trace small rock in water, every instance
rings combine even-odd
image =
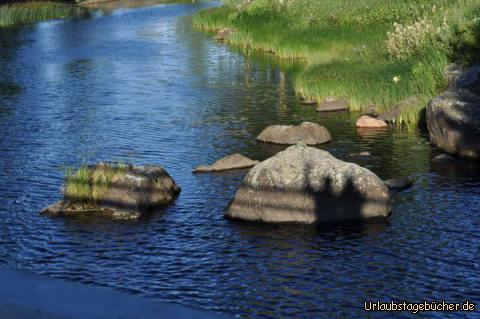
[[[450,162],[456,160],[454,159],[456,158],[449,154],[441,154],[436,156],[431,160],[434,162]]]
[[[341,111],[346,110],[349,108],[349,104],[348,100],[344,99],[342,99],[336,100],[331,98],[327,98],[325,101],[319,104],[316,110],[319,112],[337,111]]]
[[[371,156],[371,153],[366,151],[358,153],[355,153],[349,154],[349,157],[366,157]]]
[[[198,167],[193,171],[194,173],[215,172],[225,171],[229,170],[242,169],[250,168],[259,163],[259,161],[255,161],[248,158],[240,154],[236,153],[237,154],[230,155],[218,160],[212,165],[202,165]]]
[[[412,180],[407,177],[403,177],[401,178],[394,178],[386,180],[384,182],[388,187],[390,190],[395,191],[402,191],[407,189],[413,186],[413,184]]]
[[[258,141],[267,143],[293,145],[299,143],[303,143],[309,145],[314,145],[326,143],[332,139],[330,134],[326,128],[315,123],[309,122],[304,122],[297,126],[287,125],[271,125],[264,129],[257,137]]]
[[[369,116],[365,115],[363,115],[358,119],[356,123],[356,127],[363,128],[384,128],[388,127],[388,125],[385,121],[373,118]]]
[[[302,99],[301,102],[302,104],[307,105],[313,105],[317,104],[317,101],[313,99],[309,99],[305,98],[306,99]]]

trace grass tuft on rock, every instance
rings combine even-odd
[[[111,185],[113,180],[117,179],[125,175],[129,166],[121,163],[115,164],[103,163],[95,166],[81,166],[78,170],[71,169],[67,169],[65,173],[64,190],[64,196],[71,201],[96,206],[98,202],[102,199],[102,196]]]
[[[300,63],[304,70],[296,75],[294,86],[298,94],[307,98],[322,101],[328,97],[349,99],[352,111],[362,111],[374,105],[380,111],[387,111],[408,97],[421,95],[431,99],[446,86],[443,70],[453,60],[467,63],[479,59],[480,39],[480,2],[476,0],[425,0],[420,2],[413,0],[261,0],[224,0],[224,6],[200,11],[193,19],[193,25],[198,29],[211,32],[228,27],[235,31],[227,40],[228,43],[248,51],[252,49],[276,54],[280,58]],[[406,109],[396,125],[415,129],[425,104]]]
[[[89,13],[88,9],[71,4],[51,1],[30,1],[28,2],[12,3],[0,5],[0,27],[5,27],[30,23],[43,20],[54,19],[58,19],[72,17],[80,17],[87,16]]]

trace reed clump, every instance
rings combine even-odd
[[[120,178],[125,175],[129,166],[121,163],[115,164],[103,163],[93,166],[82,166],[76,170],[72,169],[67,169],[65,173],[64,186],[64,197],[74,202],[86,203],[95,206],[102,199],[102,195],[106,192],[111,185],[113,180]]]
[[[29,1],[25,2],[11,3],[0,5],[0,27],[5,27],[30,23],[43,20],[54,19],[59,19],[71,17],[83,17],[88,15],[89,11],[85,8],[71,4],[51,1]]]

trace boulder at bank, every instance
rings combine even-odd
[[[449,89],[435,98],[428,104],[426,112],[427,126],[431,140],[434,144],[448,153],[458,155],[464,157],[476,159],[480,159],[480,64],[470,68],[461,75],[449,88]]]
[[[229,170],[242,169],[250,168],[259,163],[258,161],[252,160],[240,154],[237,153],[232,155],[227,156],[217,161],[211,165],[202,165],[198,167],[193,171],[194,173],[215,172],[225,171]]]
[[[356,127],[363,128],[384,128],[388,127],[388,125],[385,121],[377,119],[374,118],[366,115],[363,115],[358,119],[356,123]]]
[[[162,167],[154,165],[140,166],[109,164],[102,163],[85,169],[87,173],[81,177],[77,174],[66,179],[64,190],[64,199],[43,209],[41,213],[48,215],[64,216],[77,215],[90,215],[103,216],[115,219],[137,219],[145,212],[171,203],[179,195],[180,189],[174,181]],[[77,189],[76,184],[85,185]]]
[[[339,111],[343,111],[348,109],[349,108],[349,104],[348,100],[344,99],[337,99],[339,100],[332,99],[328,99],[321,103],[320,103],[316,109],[316,111],[320,112]]]
[[[245,178],[244,182],[231,202],[225,214],[226,218],[276,223],[290,222],[305,223],[322,223],[356,221],[376,217],[387,217],[390,212],[388,188],[380,178],[369,170],[358,165],[338,160],[329,153],[315,148],[300,144],[288,148],[252,168]]]
[[[309,145],[316,145],[329,142],[332,138],[328,130],[324,127],[312,122],[304,122],[297,126],[285,125],[271,125],[264,129],[257,137],[258,141],[267,143],[291,145],[299,143],[303,143]]]

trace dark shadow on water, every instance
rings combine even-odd
[[[1,81],[0,84],[0,97],[11,97],[16,95],[21,92],[22,87],[14,82],[8,81]]]
[[[462,158],[455,158],[452,160],[436,162],[435,161],[431,163],[430,171],[436,173],[438,180],[443,181],[450,184],[454,181],[460,181],[466,179],[468,179],[480,181],[480,161]]]
[[[336,240],[340,238],[359,238],[369,236],[379,235],[389,228],[391,224],[390,219],[373,219],[361,221],[353,221],[341,223],[326,223],[314,225],[310,224],[291,223],[269,224],[258,222],[235,220],[231,220],[230,223],[234,228],[244,236],[251,237],[261,236],[274,237],[281,235],[286,238],[290,238],[318,236],[325,240]]]

